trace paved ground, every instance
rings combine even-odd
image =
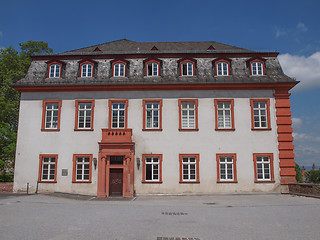
[[[297,239],[316,240],[320,239],[320,199],[277,194],[189,196],[141,196],[129,201],[97,201],[89,197],[81,199],[72,199],[59,196],[35,195],[20,195],[0,194],[0,240],[42,240],[46,239],[55,240],[75,239],[140,240],[181,240],[185,238],[205,240],[236,239],[242,240],[259,239]]]

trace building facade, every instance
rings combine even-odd
[[[275,52],[257,52],[215,42],[136,42],[125,39],[58,54],[34,56],[26,77],[15,83],[14,88],[21,92],[20,110],[14,184],[14,191],[24,191],[28,182],[31,190],[87,194],[105,197],[116,195],[127,197],[137,194],[198,194],[263,191],[282,191],[288,183],[295,182],[294,160],[289,91],[297,82],[283,74]]]

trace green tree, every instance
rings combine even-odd
[[[307,172],[306,173],[306,178],[309,183],[311,183],[320,184],[320,170],[312,170]]]
[[[44,42],[30,41],[24,43],[19,43],[21,49],[20,53],[11,46],[5,49],[0,49],[0,172],[6,167],[8,162],[13,163],[15,155],[16,142],[18,122],[19,106],[19,102],[20,96],[18,92],[14,90],[11,86],[14,82],[24,77],[31,63],[31,55],[35,53],[52,53],[52,49],[48,47],[48,44]]]
[[[303,181],[302,171],[299,165],[296,163],[295,167],[296,175],[296,180],[298,183],[302,183]]]

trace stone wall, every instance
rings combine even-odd
[[[306,195],[311,196],[319,196],[320,198],[320,184],[308,184],[304,183],[306,184],[289,184],[289,193],[296,194]]]
[[[12,192],[13,190],[13,182],[6,183],[2,183],[1,181],[0,186],[0,193],[3,192]]]

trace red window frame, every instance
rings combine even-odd
[[[218,58],[213,61],[215,65],[215,75],[220,77],[220,76],[224,77],[222,76],[229,76],[231,75],[230,68],[231,64],[231,60],[227,58]],[[218,63],[221,63],[219,62],[223,62],[227,63],[228,73],[227,75],[218,75]]]
[[[265,59],[259,58],[252,58],[248,60],[250,69],[250,75],[253,76],[264,76],[265,74]],[[253,72],[252,65],[254,62],[258,62],[262,63],[262,75],[258,75],[258,74],[253,75]]]
[[[56,177],[57,175],[57,170],[58,158],[58,154],[40,154],[39,157],[39,169],[38,182],[45,183],[57,183]],[[55,167],[54,180],[50,181],[52,180],[42,180],[42,175],[43,159],[45,157],[55,157]]]
[[[92,163],[93,155],[91,154],[73,154],[73,168],[72,183],[92,183]],[[76,171],[77,157],[89,157],[89,180],[85,181],[81,180],[82,181],[77,181],[76,176]]]
[[[128,115],[128,100],[126,99],[110,99],[108,105],[109,103],[109,118],[108,118],[109,120],[108,125],[109,129],[118,129],[120,128],[112,128],[112,104],[115,103],[124,103],[125,105],[125,127],[120,129],[126,129],[127,129]]]
[[[196,75],[195,70],[196,60],[191,58],[182,58],[184,59],[180,59],[178,62],[179,64],[180,76],[187,77],[194,76]],[[193,74],[191,75],[183,75],[183,71],[182,67],[183,63],[187,63],[185,62],[189,62],[193,64]]]
[[[215,130],[218,131],[235,131],[234,111],[234,99],[214,99],[215,111]],[[219,128],[218,121],[218,103],[221,102],[229,102],[231,105],[231,128]]]
[[[252,130],[257,131],[262,131],[271,130],[270,111],[270,99],[250,99],[251,115],[251,122]],[[254,102],[265,102],[267,107],[267,127],[255,127],[254,124]]]
[[[43,100],[43,104],[42,119],[42,124],[41,131],[60,131],[60,127],[61,113],[62,100]],[[47,103],[58,103],[58,119],[57,128],[52,129],[50,128],[46,128],[46,107]]]
[[[144,59],[145,71],[145,75],[146,77],[150,77],[160,76],[160,68],[162,61],[158,59],[154,58],[150,58],[145,60]],[[151,75],[149,76],[148,73],[148,64],[150,63],[157,63],[158,65],[158,75]]]
[[[179,112],[179,131],[197,131],[199,130],[198,125],[198,99],[180,99],[178,100]],[[193,128],[182,128],[182,103],[186,103],[184,102],[194,102],[195,106],[195,127]]]
[[[122,59],[115,59],[111,61],[112,69],[112,77],[127,77],[128,63],[130,63],[126,60]],[[121,63],[125,65],[124,70],[124,76],[114,76],[115,69],[114,68],[115,64],[118,64],[116,63]]]
[[[217,183],[237,183],[237,160],[236,153],[218,153],[217,155],[216,153],[217,169]],[[232,157],[233,159],[233,180],[227,180],[229,179],[223,180],[221,180],[220,175],[220,157]]]
[[[62,72],[62,67],[64,63],[58,60],[51,60],[45,63],[47,63],[47,78],[61,78]],[[59,65],[60,67],[59,77],[50,77],[50,67],[53,65]]]
[[[92,76],[90,77],[94,77],[95,75],[95,64],[97,64],[95,61],[86,59],[87,60],[83,60],[79,62],[80,71],[79,72],[79,77],[83,77],[82,74],[82,66],[85,64],[91,64],[92,66]],[[86,77],[85,75],[84,77]]]
[[[143,131],[162,131],[162,99],[144,99],[142,105],[143,103]],[[146,123],[146,104],[149,103],[158,103],[159,105],[159,128],[147,128]]]
[[[143,169],[143,176],[142,183],[160,184],[162,183],[162,154],[144,154],[142,155]],[[155,157],[159,158],[159,170],[158,168],[159,174],[159,180],[156,181],[152,180],[146,180],[146,158],[148,158],[149,157]]]
[[[77,131],[92,131],[95,129],[93,128],[94,122],[94,114],[95,100],[76,100],[75,103],[75,126],[74,130]],[[90,128],[79,128],[78,119],[79,121],[79,104],[81,103],[91,103],[91,124]]]
[[[255,153],[253,154],[254,172],[254,182],[257,183],[273,183],[275,182],[274,177],[274,168],[273,157],[273,153]],[[270,180],[258,180],[257,171],[257,157],[269,157],[270,161]]]
[[[187,184],[200,183],[200,179],[199,172],[200,174],[199,167],[200,155],[198,154],[179,154],[179,157],[180,179],[179,183]],[[183,180],[183,158],[186,157],[195,157],[196,159],[196,179],[194,180]]]

